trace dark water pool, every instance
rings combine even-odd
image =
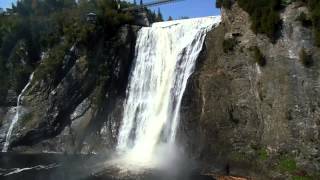
[[[52,154],[22,154],[4,153],[0,153],[0,179],[3,180],[119,180],[123,179],[128,180],[133,180],[137,179],[146,180],[200,180],[213,179],[209,177],[202,176],[195,171],[193,172],[177,172],[174,176],[168,175],[164,172],[153,170],[146,171],[140,174],[128,174],[125,176],[116,176],[122,170],[107,169],[99,165],[106,161],[107,157],[94,155],[74,155]]]

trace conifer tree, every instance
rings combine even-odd
[[[157,19],[158,23],[159,22],[163,21],[163,16],[161,12],[160,8],[158,8]]]

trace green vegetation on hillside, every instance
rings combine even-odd
[[[315,38],[315,45],[319,47],[320,47],[320,1],[318,0],[300,0],[306,4],[310,11],[311,18],[312,24],[313,29]]]
[[[237,0],[238,3],[240,7],[246,11],[250,16],[250,17],[252,24],[251,29],[256,33],[266,34],[272,41],[276,41],[276,34],[279,28],[280,28],[281,22],[279,12],[282,8],[281,4],[281,0]],[[220,8],[223,7],[229,9],[231,8],[232,4],[235,1],[231,0],[217,0],[216,3],[216,7]]]
[[[219,8],[223,7],[227,9],[230,9],[232,5],[232,0],[216,0],[216,7]]]
[[[296,20],[301,21],[303,26],[308,27],[312,26],[314,34],[315,40],[315,45],[320,47],[320,0],[253,0],[236,0],[240,7],[246,11],[250,16],[252,24],[251,29],[256,33],[266,34],[273,42],[277,39],[277,32],[281,26],[280,11],[287,5],[295,1],[299,1],[305,4],[309,8],[310,12],[310,18],[305,13],[301,13]],[[230,9],[234,0],[216,0],[216,7],[220,8],[222,7]]]
[[[236,39],[232,38],[227,38],[229,39],[224,39],[223,44],[223,49],[224,53],[227,53],[234,50],[235,47],[238,43]]]
[[[285,157],[281,157],[281,158],[278,165],[278,169],[283,172],[287,172],[292,173],[296,171],[298,169],[295,159],[291,157],[289,157],[283,156]]]
[[[15,90],[18,95],[26,83],[31,72],[40,64],[41,54],[46,51],[48,55],[42,62],[41,65],[43,69],[37,72],[36,77],[49,76],[56,73],[56,68],[62,64],[64,57],[70,49],[72,45],[77,44],[83,47],[91,48],[98,38],[102,38],[107,39],[113,37],[114,35],[122,25],[132,23],[134,18],[130,13],[126,13],[119,11],[116,3],[112,0],[79,0],[77,4],[75,0],[21,0],[11,8],[6,10],[6,13],[0,15],[0,105],[5,103],[8,88]],[[92,13],[96,14],[96,19],[92,22],[87,21],[87,13]],[[135,6],[132,4],[122,2],[121,7]],[[152,12],[148,13],[156,17]]]
[[[298,16],[296,20],[301,22],[303,26],[308,27],[312,27],[314,33],[315,41],[315,45],[319,47],[320,47],[320,1],[318,0],[295,0],[304,3],[305,6],[307,6],[310,12],[310,13],[307,14],[303,12]]]
[[[310,18],[305,14],[307,13],[301,12],[297,18],[296,20],[300,22],[301,22],[301,23],[304,27],[308,27],[312,26],[312,22]]]
[[[254,60],[257,64],[261,66],[265,66],[266,64],[266,59],[264,55],[262,53],[260,49],[256,46],[252,47],[252,48]]]
[[[265,161],[269,158],[269,156],[267,150],[268,149],[262,148],[258,150],[258,156],[260,160]]]
[[[313,63],[312,56],[306,52],[306,51],[303,47],[303,50],[302,48],[299,55],[300,61],[305,67],[310,67]]]
[[[281,22],[279,12],[281,9],[281,0],[254,0],[256,1],[248,0],[238,0],[238,2],[239,6],[249,13],[252,24],[251,28],[255,33],[259,33],[266,34],[270,39],[275,40],[276,40],[276,34],[281,24]]]

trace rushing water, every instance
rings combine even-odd
[[[11,136],[13,129],[18,121],[21,112],[21,108],[20,104],[23,97],[24,92],[27,90],[30,85],[33,78],[33,72],[30,76],[29,81],[25,87],[23,89],[19,95],[17,99],[16,113],[13,119],[12,120],[8,130],[6,136],[5,142],[3,147],[2,152],[7,152],[10,142]]]
[[[197,58],[202,49],[207,32],[220,23],[220,17],[205,17],[201,18],[156,23],[149,27],[142,28],[139,32],[136,47],[136,56],[127,91],[127,98],[124,107],[124,113],[123,122],[119,133],[117,149],[119,152],[127,154],[129,158],[127,161],[135,161],[130,163],[141,164],[148,163],[153,160],[154,152],[160,143],[169,145],[174,143],[178,124],[179,124],[179,112],[182,99],[187,83],[188,79],[194,70]]]

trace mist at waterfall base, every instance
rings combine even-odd
[[[21,155],[0,155],[0,163],[5,160],[9,166],[0,169],[0,176],[12,179],[26,178],[23,179],[39,179],[37,174],[46,174],[49,179],[86,179],[90,180],[101,179],[151,179],[155,180],[188,179],[202,179],[201,175],[197,170],[197,165],[186,154],[183,148],[176,139],[180,120],[179,114],[183,96],[189,79],[195,68],[197,59],[202,49],[207,32],[219,24],[221,17],[206,17],[200,18],[155,23],[150,27],[143,27],[138,33],[135,56],[127,90],[127,97],[124,103],[123,117],[122,124],[119,130],[118,141],[114,154],[92,156],[74,155],[71,162],[69,155],[54,155],[60,158],[53,162],[51,155],[41,155],[41,164],[24,165],[20,164],[11,166],[11,162],[18,163],[14,160],[23,157],[28,162],[37,156]],[[29,174],[31,178],[22,174]],[[46,164],[46,159],[50,159]]]

